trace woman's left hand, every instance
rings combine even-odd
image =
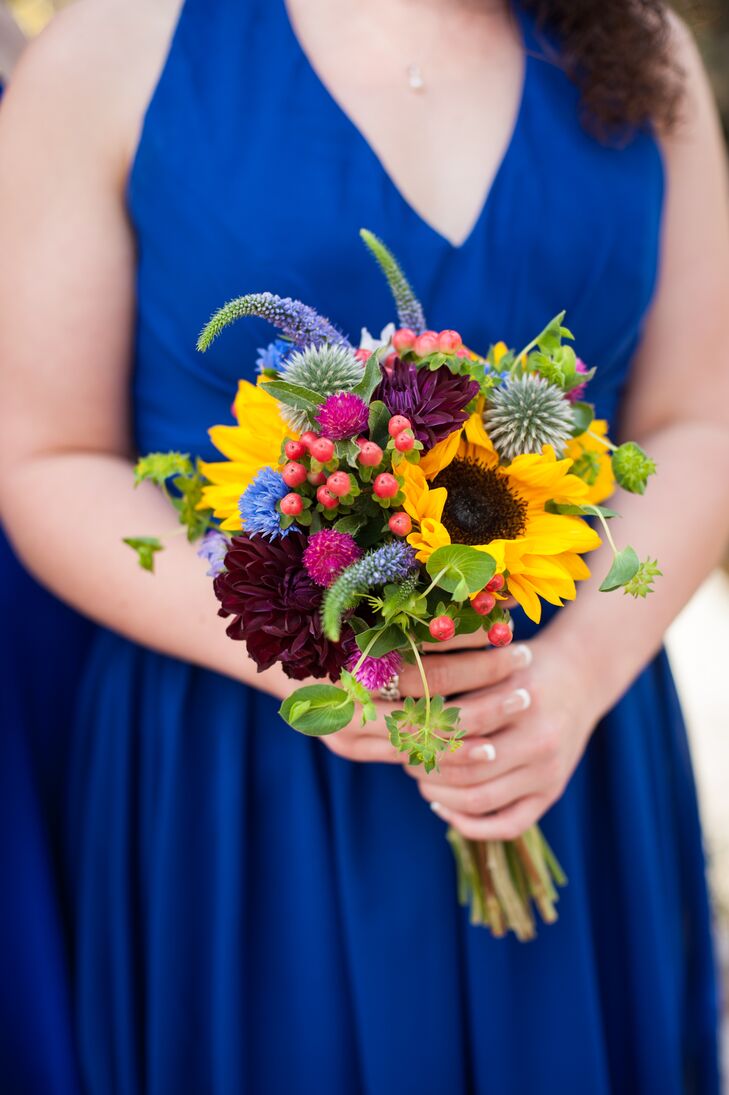
[[[524,706],[520,712],[505,713],[491,701],[495,688],[484,688],[453,700],[461,709],[461,724],[468,733],[458,751],[440,754],[440,770],[426,775],[421,768],[408,767],[404,770],[417,780],[420,791],[436,813],[470,840],[513,840],[524,832],[561,796],[602,713],[597,694],[597,675],[587,656],[570,654],[546,632],[528,645],[533,655],[531,664],[513,676],[510,682],[521,694]]]

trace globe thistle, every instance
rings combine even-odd
[[[357,680],[369,690],[375,692],[391,683],[402,667],[402,657],[398,651],[392,651],[380,657],[366,656],[361,664],[356,668],[361,657],[361,652],[357,648],[346,663],[346,668],[353,673]]]
[[[225,568],[225,558],[229,545],[228,538],[216,529],[211,529],[205,534],[197,551],[198,556],[208,562],[209,568],[206,573],[211,577],[217,577]]]
[[[417,565],[413,548],[404,543],[396,541],[373,550],[345,569],[328,590],[324,600],[323,611],[324,631],[329,639],[338,640],[344,615],[356,604],[359,595],[372,588],[407,578]]]
[[[372,400],[382,400],[392,415],[402,415],[410,420],[415,437],[428,450],[464,424],[468,416],[465,409],[478,393],[479,383],[465,376],[452,374],[447,366],[433,371],[397,359],[390,371],[383,369],[383,379],[373,393]]]
[[[339,392],[327,397],[317,414],[317,421],[322,435],[333,440],[344,440],[358,435],[368,427],[369,406],[358,396],[350,392]]]
[[[351,535],[332,529],[324,529],[310,537],[303,555],[303,562],[308,574],[317,585],[329,587],[343,570],[362,557],[362,551]]]
[[[215,579],[214,588],[221,605],[219,616],[233,618],[226,629],[229,638],[246,642],[248,654],[262,671],[278,663],[288,678],[299,680],[309,677],[337,679],[347,659],[352,630],[345,626],[343,636],[349,647],[328,641],[323,633],[320,613],[322,593],[307,573],[302,561],[306,540],[298,531],[287,537],[270,542],[259,536],[233,536],[226,558],[226,572]]]
[[[315,310],[299,301],[291,298],[284,298],[269,292],[248,294],[230,301],[215,313],[198,337],[197,349],[203,353],[225,328],[238,319],[250,316],[263,318],[276,327],[290,340],[300,346],[331,344],[349,347],[349,341],[326,318],[319,315]]]
[[[551,445],[560,456],[573,428],[572,408],[560,389],[536,374],[526,374],[508,380],[500,387],[493,390],[484,417],[484,422],[492,442],[502,461],[509,463],[519,455],[541,453],[544,444]]]
[[[265,537],[272,538],[286,536],[292,528],[281,529],[281,514],[278,508],[278,503],[290,491],[281,474],[269,467],[263,467],[241,496],[238,507],[244,529],[249,534],[258,534]]]
[[[304,349],[295,351],[284,361],[280,379],[309,389],[325,397],[341,392],[350,392],[362,379],[364,369],[350,348],[339,346],[309,346]],[[306,412],[282,405],[281,413],[294,430],[300,433],[309,428],[309,419]]]

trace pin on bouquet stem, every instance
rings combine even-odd
[[[364,229],[361,237],[388,281],[396,315],[377,341],[365,332],[359,348],[312,307],[268,292],[246,294],[220,308],[201,333],[198,346],[204,353],[233,321],[250,316],[267,319],[281,336],[260,356],[258,384],[240,381],[233,408],[237,424],[212,427],[209,437],[227,459],[203,464],[180,452],[148,454],[135,467],[135,481],[157,484],[191,543],[199,539],[230,638],[241,642],[260,671],[277,664],[293,681],[315,680],[293,690],[279,709],[283,720],[302,735],[323,736],[379,717],[372,692],[387,687],[386,723],[392,748],[430,773],[445,754],[460,749],[466,732],[459,709],[431,690],[422,649],[479,631],[494,649],[513,642],[512,603],[539,625],[543,599],[558,607],[577,596],[577,584],[589,574],[582,558],[601,543],[594,521],[613,552],[613,563],[600,588],[645,598],[660,575],[657,561],[616,545],[608,523],[617,514],[602,504],[617,488],[641,495],[657,467],[633,441],[615,445],[586,397],[594,371],[577,358],[561,312],[519,351],[496,341],[480,355],[466,348],[460,331],[428,329],[424,311],[402,269],[382,240]],[[547,924],[555,921],[558,890],[567,880],[537,824],[511,841],[473,842],[451,827],[446,831],[457,865],[458,895],[475,923],[526,942],[536,934],[537,915]],[[423,696],[394,702],[396,680],[404,662],[416,667]],[[151,571],[164,546],[161,537],[128,537],[142,567]]]

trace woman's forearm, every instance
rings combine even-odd
[[[615,505],[623,517],[612,522],[612,530],[620,548],[631,544],[641,558],[656,557],[663,576],[656,580],[654,593],[637,601],[619,592],[601,593],[598,588],[613,558],[605,546],[588,559],[593,577],[579,589],[577,600],[559,613],[549,628],[549,635],[564,644],[566,654],[592,676],[602,713],[610,709],[660,646],[668,626],[721,557],[729,539],[729,432],[716,424],[687,422],[668,427],[640,441],[657,464],[658,474],[651,478],[643,498],[621,493]]]
[[[19,555],[39,581],[80,611],[104,625],[148,647],[204,667],[283,697],[291,688],[278,667],[259,675],[242,642],[232,642],[225,634],[225,622],[217,614],[217,603],[205,565],[182,532],[165,540],[166,549],[155,557],[155,575],[141,569],[129,547],[122,542],[124,536],[157,535],[178,531],[174,513],[156,488],[146,483],[134,490],[131,463],[117,456],[93,453],[43,454],[14,467],[3,479],[2,517]]]

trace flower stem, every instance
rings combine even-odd
[[[618,555],[618,551],[606,520],[605,516],[600,511],[596,509],[596,513],[601,523],[605,533],[605,535],[615,557]]]
[[[412,649],[421,678],[423,685],[425,704],[425,729],[429,729],[429,725],[431,698],[428,684],[421,657],[414,639],[411,633],[407,631],[406,636]]]
[[[352,675],[356,677],[356,675],[370,651],[379,637],[379,633],[370,640],[365,649],[361,654],[355,666],[351,671]]]
[[[421,596],[426,598],[430,592],[435,588],[441,578],[447,571],[449,567],[444,567],[433,579],[430,585],[424,592]]]
[[[617,448],[610,440],[599,435],[588,429],[586,432],[589,437],[605,446],[608,450],[612,451]]]

